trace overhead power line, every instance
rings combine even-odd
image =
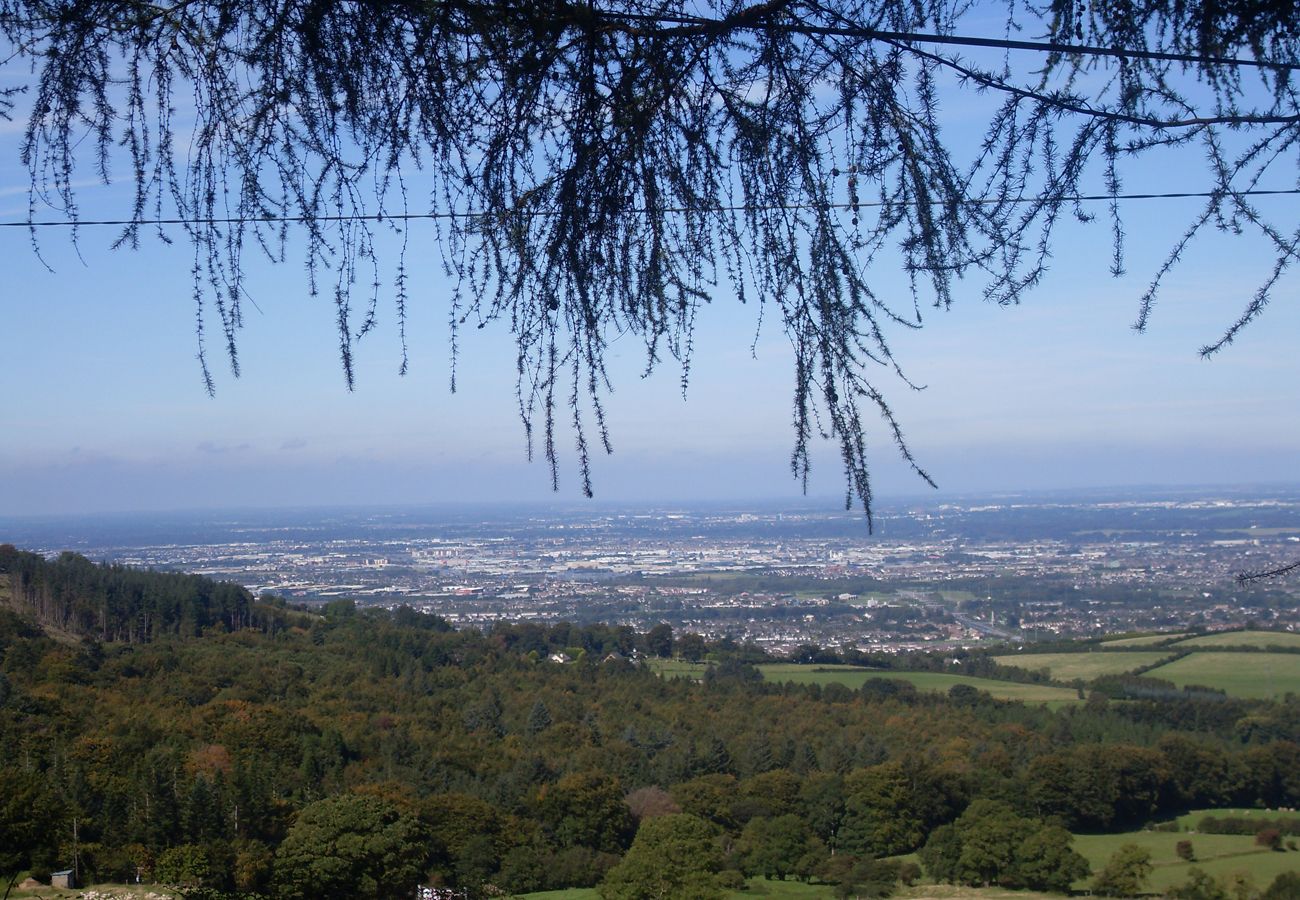
[[[363,213],[313,216],[278,216],[262,215],[241,217],[120,219],[1,221],[0,228],[86,227],[103,226],[125,227],[134,226],[196,226],[234,224],[263,224],[317,222],[452,220],[488,220],[501,217],[496,213],[450,212],[407,213]],[[1300,194],[1300,188],[1290,189],[1256,189],[1230,192],[1216,191],[1062,195],[1053,197],[985,198],[971,198],[964,201],[967,205],[990,205],[1040,203],[1044,204],[1130,200],[1206,199],[1218,196],[1275,196]],[[661,211],[668,214],[692,212],[730,212],[814,209],[821,205],[802,203],[783,205],[721,205],[694,208],[682,207],[666,207]],[[891,204],[880,201],[864,201],[856,203],[834,203],[827,206],[836,209],[876,208]],[[530,216],[549,216],[549,211],[526,212]],[[932,206],[946,201],[934,200]]]
[[[1187,63],[1207,66],[1250,67],[1287,71],[1300,71],[1300,62],[1284,62],[1127,48],[1118,48],[1044,41],[1030,41],[922,32],[891,31],[855,25],[826,26],[790,21],[773,21],[746,15],[745,11],[734,17],[721,19],[704,17],[629,13],[595,10],[590,13],[593,18],[610,22],[638,22],[675,25],[680,27],[705,30],[732,30],[736,29],[785,32],[813,36],[846,37],[902,43],[916,42],[1070,55]]]

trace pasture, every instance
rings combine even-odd
[[[1146,673],[1150,677],[1165,679],[1180,687],[1188,685],[1200,685],[1223,690],[1231,696],[1245,698],[1278,698],[1288,692],[1300,692],[1300,654],[1268,653],[1245,653],[1200,651],[1153,669]]]
[[[1148,891],[1161,892],[1186,881],[1191,867],[1198,867],[1217,878],[1239,871],[1249,874],[1258,888],[1265,888],[1279,873],[1300,870],[1300,852],[1277,852],[1258,847],[1253,836],[1189,834],[1185,832],[1138,831],[1118,834],[1094,835],[1076,835],[1073,846],[1075,850],[1088,859],[1094,873],[1100,871],[1112,854],[1123,844],[1133,843],[1150,851],[1153,870],[1147,886]],[[1195,857],[1191,862],[1178,857],[1175,846],[1182,840],[1191,840]],[[1077,889],[1087,888],[1087,879],[1073,885]]]
[[[1138,668],[1153,665],[1170,656],[1166,651],[1137,651],[1115,652],[1096,651],[1081,653],[1039,653],[999,656],[993,658],[1000,665],[1013,666],[1032,671],[1045,668],[1056,681],[1072,681],[1076,679],[1090,681],[1101,676],[1123,674]]]
[[[1263,649],[1272,646],[1300,649],[1300,633],[1286,632],[1252,631],[1222,632],[1192,637],[1178,642],[1175,646],[1179,649],[1189,647],[1248,647]]]

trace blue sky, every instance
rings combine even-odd
[[[277,267],[250,255],[248,324],[241,337],[242,379],[232,379],[212,346],[217,397],[206,397],[195,358],[188,245],[147,241],[140,251],[108,251],[112,229],[84,229],[78,251],[54,228],[40,234],[47,271],[20,228],[2,228],[0,246],[7,264],[0,372],[7,399],[0,435],[0,513],[30,514],[212,507],[552,498],[545,463],[527,464],[514,402],[513,339],[501,324],[464,332],[458,394],[449,393],[447,288],[431,258],[412,274],[411,372],[398,377],[399,347],[391,307],[381,306],[380,328],[360,343],[356,392],[347,393],[338,362],[331,303],[308,297],[300,255]],[[882,371],[880,380],[919,459],[941,485],[935,499],[965,491],[1097,486],[1295,481],[1300,438],[1296,399],[1300,394],[1300,315],[1294,279],[1282,283],[1266,316],[1212,362],[1195,352],[1233,320],[1271,264],[1260,244],[1217,236],[1202,241],[1168,282],[1147,335],[1130,330],[1145,283],[1199,201],[1170,200],[1128,203],[1129,277],[1111,279],[1106,223],[1061,225],[1050,274],[1021,307],[1002,309],[980,302],[978,282],[959,286],[952,311],[928,310],[922,330],[894,335],[894,350],[911,379],[928,387],[915,393]],[[595,461],[595,489],[603,500],[664,500],[798,497],[788,471],[793,370],[788,343],[772,316],[755,340],[755,311],[720,295],[700,315],[691,387],[684,402],[672,364],[642,380],[642,349],[632,341],[615,343],[610,416],[615,455]],[[0,221],[20,220],[25,212],[25,173],[17,163],[18,129],[0,122]],[[875,488],[882,495],[924,493],[873,421]],[[1193,158],[1163,162],[1129,178],[1130,191],[1203,188]],[[834,446],[824,446],[816,459],[810,493],[834,504],[844,485]],[[90,185],[81,194],[86,213],[122,210],[123,188]],[[564,501],[581,496],[571,453],[565,452],[559,492]],[[1294,197],[1260,200],[1285,221]],[[416,223],[411,241],[429,247],[433,232]],[[878,283],[900,291],[901,278],[885,269]]]

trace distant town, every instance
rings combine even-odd
[[[333,510],[174,515],[164,519],[0,520],[0,540],[52,555],[66,550],[130,566],[193,572],[240,583],[256,593],[312,604],[350,597],[360,605],[409,606],[443,616],[458,627],[487,628],[496,620],[626,624],[642,630],[666,622],[678,632],[754,643],[780,653],[807,643],[897,652],[1156,630],[1217,629],[1248,626],[1300,629],[1295,578],[1239,584],[1238,574],[1268,569],[1300,558],[1300,490],[1205,490],[1156,493],[974,497],[959,502],[895,504],[882,509],[870,534],[861,512],[789,507],[632,508]]]

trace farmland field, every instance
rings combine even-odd
[[[1196,652],[1187,656],[1151,670],[1146,674],[1151,677],[1166,679],[1181,687],[1190,684],[1222,689],[1232,696],[1247,698],[1262,698],[1279,697],[1288,692],[1300,692],[1300,655],[1277,653]]]
[[[1084,653],[1046,653],[999,656],[993,659],[1000,665],[1013,666],[1029,670],[1047,669],[1053,679],[1060,681],[1071,681],[1077,679],[1088,681],[1104,675],[1122,674],[1140,667],[1153,665],[1170,656],[1166,651],[1141,651],[1108,653],[1103,651]]]
[[[1142,646],[1159,644],[1176,639],[1186,637],[1186,632],[1177,633],[1151,634],[1134,637],[1103,641],[1103,648]]]
[[[1266,887],[1281,872],[1300,871],[1300,853],[1271,851],[1255,845],[1253,836],[1188,834],[1184,832],[1164,832],[1141,831],[1110,835],[1075,835],[1074,849],[1089,860],[1094,873],[1100,870],[1119,846],[1130,842],[1149,850],[1152,856],[1153,871],[1147,889],[1160,892],[1186,881],[1191,867],[1198,867],[1216,877],[1239,871],[1248,872],[1258,887]],[[1191,840],[1196,859],[1190,862],[1178,858],[1175,847],[1180,840]],[[1083,889],[1088,884],[1086,880],[1075,883],[1075,889]]]
[[[1079,702],[1075,690],[1046,685],[1022,684],[997,680],[930,672],[906,672],[887,670],[876,671],[852,667],[835,667],[791,664],[771,664],[758,666],[767,680],[805,684],[827,684],[836,682],[857,690],[868,678],[890,678],[908,681],[922,691],[945,692],[957,684],[966,684],[1000,699],[1018,700],[1031,703],[1068,703]]]
[[[1180,649],[1187,647],[1215,647],[1236,646],[1253,647],[1262,649],[1271,646],[1291,648],[1300,648],[1300,633],[1256,631],[1238,631],[1202,635],[1179,641],[1176,646]]]

